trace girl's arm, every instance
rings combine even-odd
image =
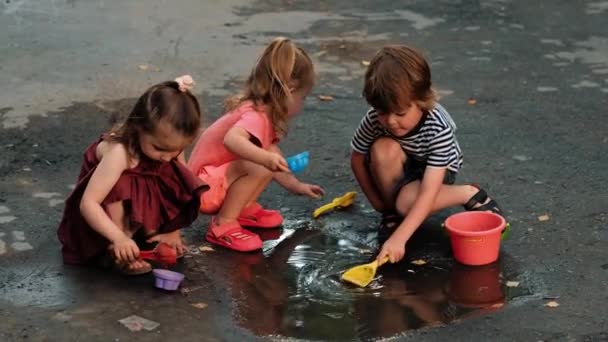
[[[356,179],[358,182],[363,192],[372,206],[376,211],[381,212],[387,209],[382,199],[371,178],[371,176],[366,165],[366,155],[355,151],[353,151],[351,155],[351,167]]]
[[[110,218],[102,208],[101,204],[114,186],[123,172],[128,166],[128,155],[124,146],[120,144],[112,144],[102,153],[101,160],[91,177],[85,190],[80,203],[80,210],[87,223],[97,232],[109,240],[113,245],[130,239]],[[126,259],[133,260],[138,256],[127,255]]]
[[[184,165],[188,165],[187,164],[185,157],[185,151],[182,151],[177,157],[177,161]]]
[[[306,195],[313,198],[320,198],[325,192],[320,186],[301,182],[293,173],[289,172],[273,172],[273,178],[280,185],[287,190],[293,193],[298,194]],[[273,145],[269,147],[269,151],[276,153],[282,156],[283,155],[280,149],[277,145]]]
[[[279,171],[290,172],[287,163],[283,157],[279,154],[267,151],[255,145],[251,140],[252,136],[244,129],[239,127],[232,127],[227,133],[224,139],[224,145],[229,151],[243,159],[245,159],[264,166],[272,171]]]
[[[403,258],[405,251],[405,245],[406,243],[431,212],[437,196],[443,183],[444,176],[447,168],[441,168],[427,167],[424,174],[417,196],[411,208],[402,222],[393,233],[383,246],[378,258],[381,258],[388,254],[391,262],[396,262]]]

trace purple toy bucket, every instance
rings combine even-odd
[[[155,277],[155,286],[158,288],[170,291],[174,291],[177,290],[180,284],[184,277],[185,276],[181,273],[176,272],[164,269],[154,269],[153,273]]]

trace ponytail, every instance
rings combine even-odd
[[[248,100],[252,101],[257,105],[266,105],[275,131],[281,135],[286,134],[288,114],[287,102],[291,96],[292,89],[310,89],[314,83],[314,70],[311,59],[303,50],[299,48],[288,38],[279,37],[274,39],[266,48],[257,62],[247,80],[243,94],[228,99],[225,103],[225,108],[229,110],[233,109],[242,102]]]

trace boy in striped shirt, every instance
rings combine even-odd
[[[431,72],[428,64],[422,55],[413,48],[401,45],[383,47],[371,60],[365,75],[364,97],[372,108],[363,118],[352,139],[351,167],[359,184],[372,206],[383,215],[383,227],[394,230],[384,243],[377,257],[379,261],[387,255],[392,263],[397,262],[404,257],[406,243],[429,214],[442,209],[462,204],[467,210],[491,211],[503,215],[495,200],[489,198],[484,190],[472,185],[454,185],[455,177],[462,165],[463,157],[455,135],[456,126],[447,111],[436,102],[437,97],[431,86]]]

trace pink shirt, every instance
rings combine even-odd
[[[202,133],[197,142],[191,154],[188,164],[188,168],[195,174],[199,174],[202,168],[206,166],[219,166],[231,161],[239,158],[226,149],[223,142],[226,134],[233,127],[239,127],[244,129],[261,143],[261,148],[265,149],[279,141],[271,121],[264,111],[257,110],[251,101],[245,101],[232,111],[225,114],[217,120]]]

